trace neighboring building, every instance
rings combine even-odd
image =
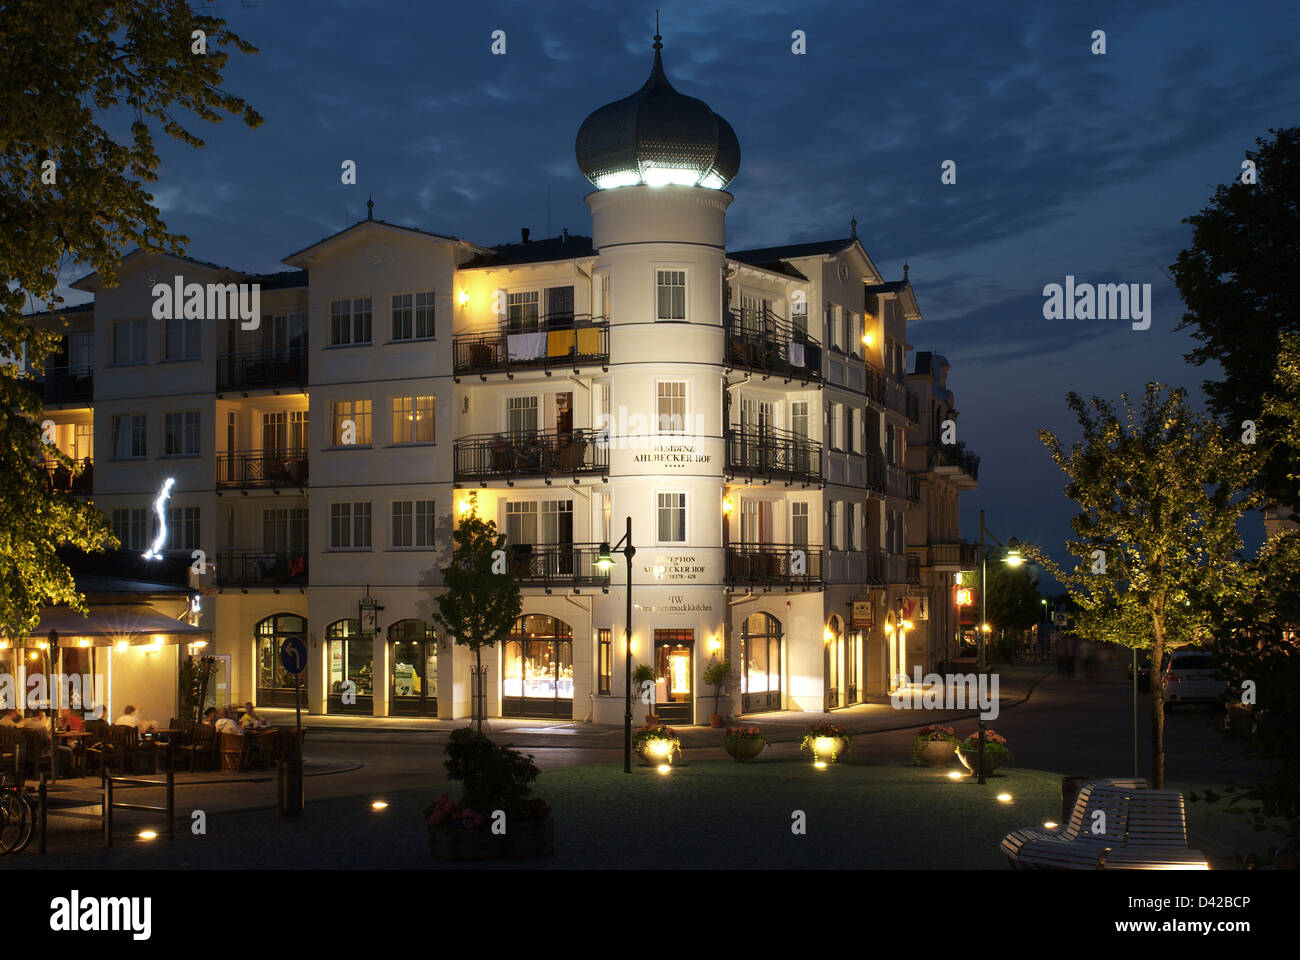
[[[713,705],[700,679],[711,657],[727,655],[736,669],[729,712],[833,709],[884,693],[916,663],[928,669],[951,656],[957,634],[950,573],[966,558],[957,536],[957,491],[974,487],[976,459],[936,445],[935,425],[953,414],[944,365],[930,358],[908,376],[906,323],[921,316],[909,281],[886,282],[856,237],[728,253],[725,247],[726,186],[739,170],[739,142],[722,117],[668,85],[656,43],[652,74],[639,92],[593,112],[577,135],[578,164],[591,182],[592,238],[566,235],[490,247],[368,218],[285,259],[289,272],[257,278],[196,261],[131,254],[112,290],[87,277],[75,286],[96,294],[95,307],[64,311],[69,360],[93,356],[92,377],[44,381],[60,449],[95,462],[93,497],[131,548],[147,547],[153,496],[173,477],[166,550],[206,552],[204,619],[234,700],[287,707],[294,694],[275,653],[285,636],[302,635],[311,652],[307,705],[313,712],[468,716],[470,656],[430,626],[455,519],[471,510],[498,523],[525,599],[516,633],[487,654],[487,714],[620,722],[623,712],[624,559],[606,574],[593,565],[601,542],[617,542],[630,516],[635,546],[633,658],[658,668],[657,713],[671,722],[706,722]],[[249,332],[237,321],[153,320],[151,288],[176,276],[198,283],[260,282],[261,323]],[[924,595],[930,620],[908,615]]]

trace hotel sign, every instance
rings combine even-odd
[[[643,567],[644,572],[655,581],[664,583],[697,581],[706,571],[706,565],[693,554],[666,554],[653,557],[651,561]]]
[[[669,470],[681,470],[690,465],[711,463],[713,454],[700,451],[698,444],[691,442],[672,442],[670,443],[653,443],[648,450],[633,453],[632,462],[639,465],[660,465]]]
[[[871,629],[873,625],[872,608],[871,603],[867,600],[854,600],[852,603],[851,626]]]

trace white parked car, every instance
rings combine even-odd
[[[1170,652],[1163,663],[1161,680],[1163,697],[1166,707],[1171,707],[1176,704],[1218,702],[1222,700],[1228,689],[1228,684],[1212,654],[1204,650],[1192,649],[1183,649]]]

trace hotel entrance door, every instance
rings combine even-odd
[[[693,723],[692,683],[694,630],[656,629],[654,633],[655,646],[656,694],[655,714],[667,723]]]

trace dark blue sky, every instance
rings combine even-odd
[[[1034,435],[1040,426],[1072,433],[1065,392],[1114,398],[1154,378],[1195,388],[1204,374],[1181,360],[1191,340],[1173,330],[1183,310],[1166,270],[1191,235],[1181,219],[1206,205],[1216,185],[1239,174],[1243,152],[1270,128],[1300,123],[1300,3],[1025,4],[894,4],[660,0],[666,72],[679,91],[704,99],[735,127],[743,152],[728,220],[730,249],[844,236],[855,213],[862,244],[888,278],[899,277],[905,258],[926,320],[908,330],[913,346],[948,356],[963,438],[982,459],[979,491],[963,496],[963,527],[974,538],[981,505],[996,535],[1045,543],[1060,560],[1072,510],[1060,491],[1064,481]],[[169,227],[191,237],[190,255],[253,271],[276,270],[282,257],[365,216],[366,194],[374,192],[376,217],[491,244],[516,240],[523,225],[537,234],[591,231],[572,145],[581,120],[596,107],[637,90],[649,73],[655,5],[634,3],[261,1],[247,6],[225,0],[210,6],[261,53],[230,58],[226,88],[246,98],[267,119],[263,127],[191,125],[208,143],[203,151],[164,142],[157,198]],[[1042,287],[1070,275],[1091,282],[1152,283],[1154,302],[1151,330],[1136,333],[1126,321],[1044,321]],[[340,184],[340,163],[358,164],[358,185]],[[506,31],[507,55],[490,54],[491,32]],[[1091,32],[1106,31],[1107,55],[1091,55]],[[940,185],[940,165],[956,161],[957,185]],[[806,31],[808,54],[791,54],[791,32]]]

